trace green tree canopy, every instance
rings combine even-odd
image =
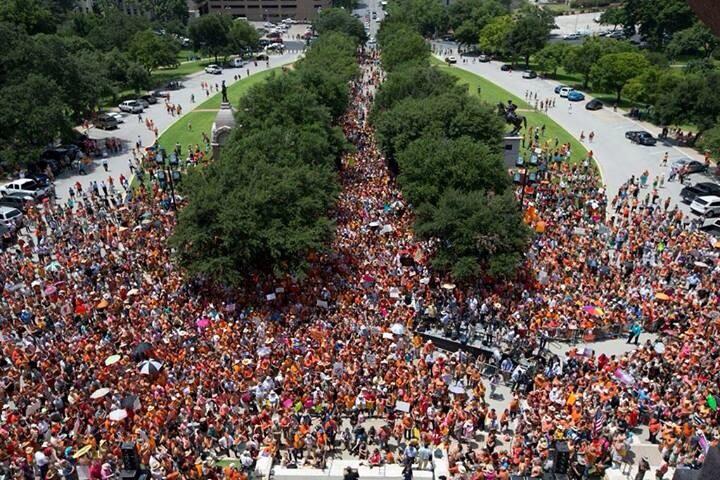
[[[699,55],[705,58],[709,58],[716,50],[720,42],[708,27],[698,21],[690,27],[676,32],[666,47],[666,51],[670,57],[676,58],[683,55]]]
[[[483,103],[476,97],[471,97],[466,94],[446,93],[425,98],[408,98],[399,102],[392,108],[378,115],[376,123],[376,136],[383,151],[390,159],[403,150],[413,141],[426,136],[442,137],[452,139],[467,136],[488,146],[493,150],[498,151],[504,130],[504,124],[489,105]]]
[[[408,27],[404,27],[397,30],[395,34],[383,40],[381,54],[381,58],[383,66],[386,71],[390,72],[401,65],[412,62],[417,63],[427,62],[430,56],[430,50],[429,46],[425,41],[422,36]]]
[[[691,26],[696,21],[696,17],[689,6],[687,0],[625,0],[623,7],[625,15],[624,26],[627,33],[634,33],[637,25],[640,35],[655,49],[661,49],[674,34]]]
[[[514,55],[518,55],[524,59],[526,66],[529,65],[530,56],[541,50],[545,46],[554,22],[554,17],[550,11],[533,6],[526,6],[519,12],[507,39],[509,52]]]
[[[401,66],[387,75],[387,77],[376,94],[373,106],[373,115],[391,108],[403,99],[412,97],[418,99],[454,91],[458,93],[465,92],[466,88],[457,85],[457,79],[439,69],[426,64],[411,63]]]
[[[395,0],[388,5],[387,10],[391,18],[398,18],[411,27],[423,37],[429,37],[446,29],[447,25],[447,14],[445,9],[441,2],[434,0]]]
[[[410,144],[398,154],[399,175],[398,179],[405,197],[414,205],[419,207],[425,203],[437,204],[442,194],[449,188],[461,191],[486,190],[498,193],[506,190],[509,185],[509,177],[504,168],[502,155],[498,151],[464,136],[453,140],[428,136],[424,136]]]
[[[229,48],[232,53],[239,54],[246,51],[251,51],[257,48],[259,44],[260,36],[255,28],[245,20],[237,19],[233,21],[233,22],[228,33],[228,40]]]
[[[657,97],[654,107],[655,115],[661,123],[671,125],[692,124],[698,127],[698,135],[716,125],[720,117],[720,98],[717,94],[717,86],[720,81],[720,71],[714,70],[700,74],[686,74],[681,80],[676,82],[663,94]]]
[[[502,2],[498,0],[457,0],[448,6],[448,19],[449,25],[453,28],[455,39],[459,42],[466,45],[472,45],[478,42],[480,31],[490,22],[495,18],[499,16],[508,14],[509,10],[507,2]]]
[[[568,45],[564,43],[553,43],[547,45],[535,55],[534,59],[537,63],[541,71],[556,74],[559,67],[563,65],[568,52]]]
[[[46,6],[45,2],[38,0],[4,0],[0,2],[0,22],[5,22],[19,27],[29,34],[44,33],[55,33],[56,29],[56,20],[53,16],[53,12]]]
[[[196,49],[200,50],[209,55],[214,56],[217,63],[217,57],[228,52],[230,45],[229,33],[233,24],[231,16],[214,13],[213,14],[203,15],[190,21],[188,28],[189,37],[192,41]]]
[[[452,273],[457,279],[465,279],[479,276],[482,272],[495,277],[509,276],[514,272],[522,259],[522,253],[527,247],[531,234],[519,213],[518,203],[513,194],[509,191],[501,195],[496,195],[480,190],[470,192],[448,189],[442,195],[437,205],[425,204],[417,210],[416,233],[422,238],[439,240],[438,247],[432,262],[435,267]]]
[[[504,54],[508,52],[509,48],[509,38],[514,26],[511,15],[504,15],[495,18],[479,31],[478,48],[482,51],[487,53]]]
[[[187,176],[184,182],[189,204],[180,211],[177,226],[170,243],[176,248],[177,259],[191,275],[200,275],[224,284],[238,285],[252,273],[279,274],[298,271],[304,266],[308,252],[321,249],[332,233],[332,223],[327,216],[328,209],[334,198],[336,185],[331,169],[307,164],[286,165],[267,161],[252,151],[247,151],[242,159],[226,156],[210,165],[206,172],[196,171]]]
[[[145,30],[134,35],[130,41],[129,52],[130,57],[145,67],[150,72],[158,68],[177,65],[177,54],[179,51],[179,45],[166,36],[161,36],[156,34],[150,30]]]
[[[564,60],[563,65],[568,72],[580,74],[583,76],[583,87],[587,88],[591,78],[591,72],[592,68],[602,56],[611,53],[616,53],[633,50],[632,45],[628,42],[611,39],[606,39],[598,37],[587,37],[581,45],[568,47]]]
[[[367,36],[364,28],[361,22],[347,11],[340,8],[329,8],[321,11],[315,19],[313,23],[313,27],[319,35],[331,32],[341,33],[355,39],[356,44],[361,44],[366,42]]]
[[[592,68],[591,72],[594,88],[609,90],[616,93],[616,101],[620,103],[622,91],[628,81],[642,73],[650,65],[648,60],[641,53],[635,52],[622,52],[603,55]]]
[[[614,32],[618,26],[624,25],[626,19],[626,15],[624,9],[617,7],[609,7],[600,15],[599,22],[602,25],[612,25]]]
[[[73,125],[68,113],[68,108],[63,99],[63,93],[53,79],[32,73],[19,82],[7,85],[0,89],[0,160],[4,167],[13,166],[22,166],[30,160],[38,157],[42,150],[58,136],[67,136]]]

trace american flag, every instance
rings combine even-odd
[[[607,419],[606,415],[601,407],[598,408],[594,417],[593,433],[593,437],[596,437],[602,429]]]

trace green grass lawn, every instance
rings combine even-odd
[[[271,69],[256,73],[228,86],[228,99],[233,106],[236,106],[241,97],[245,95],[249,89],[274,75],[280,71],[282,67],[276,67]],[[219,109],[221,102],[221,94],[214,94],[196,108],[203,109]]]
[[[181,145],[183,153],[187,151],[187,146],[192,145],[199,144],[203,147],[202,136],[203,132],[210,137],[212,125],[217,114],[215,111],[193,111],[182,117],[161,134],[158,140],[160,146],[164,148],[168,151],[172,151],[177,143]],[[192,129],[188,128],[191,124]]]
[[[528,110],[532,108],[523,100],[497,85],[473,73],[458,68],[446,66],[442,61],[433,58],[434,62],[440,68],[459,79],[459,84],[468,85],[470,94],[477,96],[480,87],[480,98],[494,107],[499,102],[505,103],[511,99],[522,110]],[[546,128],[544,138],[557,138],[561,144],[571,142],[571,162],[578,162],[585,158],[587,150],[579,141],[544,113],[532,111],[524,111],[519,113],[527,117],[528,126],[540,126],[544,124]]]
[[[206,66],[213,62],[209,59],[202,59],[204,60],[199,60],[181,63],[177,68],[163,68],[153,71],[151,75],[151,83],[156,86],[161,86],[169,81],[185,77],[192,74],[201,71]]]

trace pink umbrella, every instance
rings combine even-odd
[[[282,401],[282,407],[285,408],[290,408],[293,404],[293,400],[289,398],[286,398],[286,399]]]
[[[45,295],[52,295],[57,292],[57,288],[53,285],[50,285],[46,287],[44,291]]]
[[[206,328],[210,325],[210,321],[208,317],[202,317],[196,321],[196,326],[200,328]]]

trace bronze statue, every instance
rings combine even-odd
[[[517,135],[522,127],[527,127],[527,121],[525,116],[516,114],[517,106],[509,99],[507,106],[500,102],[497,104],[498,114],[504,118],[507,123],[512,125],[513,129],[510,134],[513,135]]]
[[[222,96],[222,102],[226,103],[230,103],[229,102],[227,94],[227,88],[224,80],[223,79],[221,88]]]

